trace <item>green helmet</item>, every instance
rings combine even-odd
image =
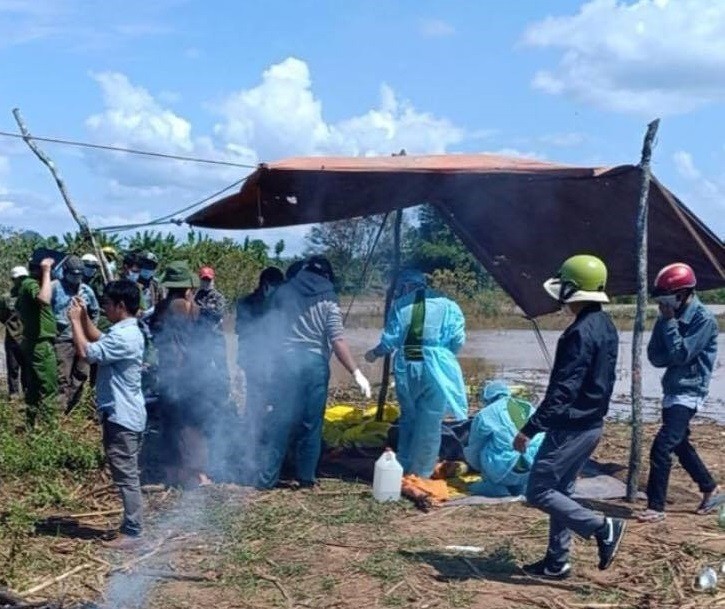
[[[544,287],[548,294],[562,303],[583,302],[596,302],[605,303],[610,301],[605,292],[607,277],[607,268],[603,261],[594,255],[575,255],[564,262],[556,276],[546,281]]]

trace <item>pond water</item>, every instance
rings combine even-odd
[[[467,377],[483,378],[500,377],[512,382],[525,383],[534,387],[538,395],[542,395],[548,380],[548,368],[535,334],[529,330],[480,330],[467,333],[467,342],[460,354],[460,360]],[[631,364],[632,332],[620,332],[620,343],[615,390],[610,412],[611,417],[629,417],[631,400]],[[708,399],[699,415],[725,423],[725,369],[722,364],[725,353],[725,333],[721,333],[718,340],[719,352]],[[661,392],[660,379],[663,372],[651,366],[643,352],[643,389],[645,418],[652,421],[659,416]],[[376,343],[379,337],[379,331],[374,329],[348,329],[345,334],[355,355],[361,354]],[[543,331],[542,336],[553,358],[560,331]],[[370,365],[363,362],[360,366],[373,382],[380,378],[380,364]],[[334,380],[336,384],[349,382],[348,377],[335,366]],[[644,337],[645,348],[649,338],[649,332]]]

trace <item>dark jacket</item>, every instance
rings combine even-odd
[[[600,304],[591,304],[581,311],[573,323],[565,330],[558,342],[555,360],[546,394],[543,401],[521,431],[528,437],[533,437],[536,433],[551,430],[584,430],[601,426],[608,409],[615,382],[618,350],[618,335],[610,316],[603,311]]]
[[[714,316],[702,303],[696,296],[674,319],[666,319],[660,316],[655,324],[648,347],[648,357],[653,366],[667,369],[661,381],[664,394],[672,396],[683,395],[703,396],[707,395],[717,353],[718,324]]]

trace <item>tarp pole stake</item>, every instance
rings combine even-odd
[[[390,311],[400,269],[401,249],[401,230],[403,213],[403,209],[398,209],[396,213],[394,227],[394,252],[393,267],[390,282],[386,296],[384,323],[387,324],[388,318]],[[389,385],[391,357],[388,353],[384,359],[380,391],[378,397],[378,401],[376,415],[376,421],[382,421]]]
[[[551,372],[553,365],[551,355],[545,342],[539,326],[535,318],[529,317],[529,321],[531,321],[534,331],[536,337],[539,345],[548,367]]]
[[[94,234],[90,229],[86,220],[79,215],[66,189],[65,184],[57,169],[56,165],[38,145],[33,139],[20,113],[19,108],[14,108],[12,112],[24,140],[31,150],[42,163],[48,168],[54,179],[63,199],[67,206],[73,218],[79,226],[81,235],[89,241],[96,256],[101,263],[100,268],[102,277],[104,284],[110,282],[111,276],[106,259],[102,250],[97,243]]]
[[[343,319],[343,326],[345,326],[355,301],[360,291],[364,285],[368,270],[379,241],[387,222],[390,212],[387,212],[383,218],[373,243],[369,251],[363,266],[357,289],[352,296]]]
[[[636,261],[637,279],[637,302],[632,341],[631,400],[632,398],[631,439],[626,499],[633,503],[637,497],[641,467],[643,424],[642,401],[642,351],[647,302],[647,276],[648,258],[647,254],[648,230],[648,203],[651,174],[650,164],[653,144],[659,125],[660,119],[654,119],[648,126],[643,145],[640,165],[641,173],[641,183],[636,225],[636,239],[637,257]]]

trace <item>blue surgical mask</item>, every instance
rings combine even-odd
[[[152,269],[141,269],[139,275],[141,279],[148,280],[154,277],[154,270]]]
[[[127,277],[128,280],[135,282],[137,282],[139,278],[139,272],[128,272]]]

